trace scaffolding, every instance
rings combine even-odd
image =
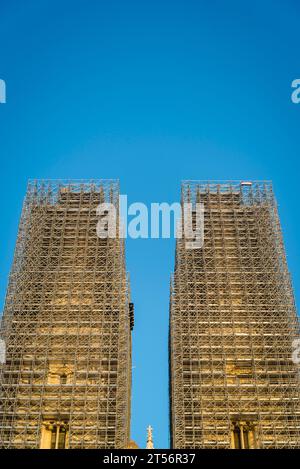
[[[1,337],[6,343],[6,360],[0,370],[0,448],[126,448],[129,442],[130,421],[131,365],[131,330],[133,326],[133,306],[130,302],[129,280],[125,269],[124,242],[118,235],[115,239],[97,237],[96,227],[99,220],[96,210],[100,202],[111,202],[119,213],[119,182],[114,180],[64,181],[37,180],[29,182],[20,223],[16,248],[1,326]]]
[[[287,266],[276,202],[270,182],[218,182],[184,181],[181,190],[181,203],[204,203],[204,244],[202,248],[187,249],[185,237],[177,240],[175,268],[171,283],[170,310],[170,410],[171,444],[172,448],[300,448],[300,419],[299,368],[292,360],[293,340],[299,338],[299,322],[297,317],[290,277]]]

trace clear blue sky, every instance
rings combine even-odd
[[[300,106],[291,102],[291,81],[300,77],[299,36],[300,5],[298,0],[238,0],[100,0],[96,1],[62,0],[0,0],[0,77],[7,83],[7,104],[0,104],[1,199],[1,297],[3,301],[14,248],[18,220],[27,178],[120,178],[122,193],[128,194],[129,202],[175,201],[179,199],[180,180],[187,179],[272,179],[278,200],[290,267],[297,295],[300,284],[299,204]],[[128,240],[127,245],[127,266],[131,276],[132,293],[136,315],[133,356],[132,436],[142,448],[145,444],[147,424],[153,425],[156,448],[169,445],[167,338],[168,329],[169,279],[174,263],[174,240]]]

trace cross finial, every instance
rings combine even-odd
[[[146,449],[154,449],[153,440],[153,436],[152,432],[153,430],[151,426],[149,425],[147,429],[147,442]]]

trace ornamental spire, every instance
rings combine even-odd
[[[154,449],[153,440],[153,436],[152,432],[153,430],[151,426],[149,425],[147,429],[147,442],[146,449]]]

